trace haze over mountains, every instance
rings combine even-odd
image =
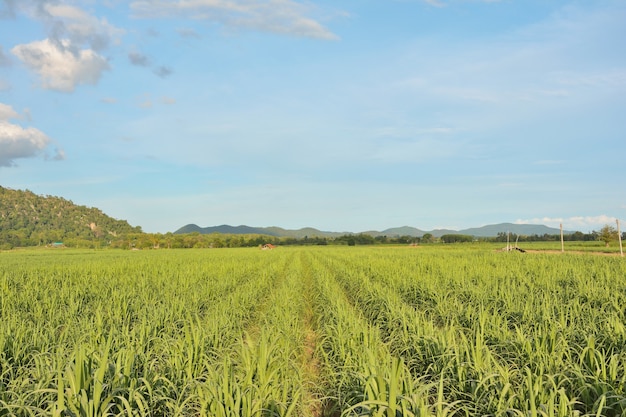
[[[348,234],[366,234],[374,237],[379,236],[397,237],[402,236],[421,237],[425,234],[429,233],[436,237],[440,237],[446,234],[460,234],[478,237],[494,237],[501,233],[511,233],[519,235],[537,235],[541,236],[545,234],[552,235],[559,234],[561,230],[543,225],[502,223],[460,230],[438,229],[427,231],[409,226],[391,228],[380,231],[345,232],[323,231],[310,227],[294,230],[285,229],[278,227],[254,227],[243,225],[237,226],[225,225],[206,227],[201,227],[195,224],[189,224],[178,229],[175,234],[191,233],[196,232],[203,234],[219,233],[230,234],[259,234],[280,237],[302,238],[306,236],[313,237],[336,237]],[[574,232],[564,231],[566,235]]]

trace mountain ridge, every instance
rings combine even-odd
[[[302,238],[306,236],[311,237],[336,237],[346,235],[366,234],[374,237],[379,236],[398,237],[403,236],[422,237],[426,234],[430,234],[437,238],[447,234],[455,234],[470,235],[476,237],[495,237],[500,233],[511,233],[519,235],[554,235],[560,233],[560,229],[538,224],[518,224],[505,222],[458,230],[446,229],[435,229],[428,231],[410,226],[404,226],[385,229],[381,231],[372,230],[360,232],[341,232],[323,231],[310,227],[298,229],[285,229],[277,226],[267,227],[253,227],[244,225],[236,226],[226,225],[203,227],[193,224],[188,224],[172,233],[177,234],[197,232],[201,234],[221,233],[228,234],[255,234],[282,237]],[[572,231],[564,231],[563,234],[572,234]]]

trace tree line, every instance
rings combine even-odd
[[[148,233],[138,232],[122,234],[114,237],[78,236],[63,236],[62,231],[55,231],[54,239],[42,240],[20,240],[14,236],[12,240],[0,240],[0,249],[10,249],[16,247],[39,246],[48,246],[55,247],[54,242],[62,243],[62,247],[75,248],[143,250],[154,249],[225,248],[258,247],[267,244],[279,246],[288,246],[292,245],[307,246],[341,245],[348,246],[379,245],[455,244],[473,242],[507,242],[506,232],[494,237],[477,237],[459,234],[447,234],[437,237],[427,233],[421,237],[409,236],[373,236],[366,234],[347,234],[337,237],[306,236],[301,238],[246,234],[223,234],[219,233],[203,234],[196,232],[183,234],[165,233]],[[523,235],[509,234],[509,242],[560,241],[560,235]],[[602,241],[602,232],[594,232],[588,233],[577,233],[565,235],[564,241]],[[609,241],[617,240],[617,236],[613,235]],[[0,239],[5,238],[7,234],[0,234]],[[624,233],[622,239],[626,240],[626,233]]]

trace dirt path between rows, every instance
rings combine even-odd
[[[319,399],[318,385],[320,377],[320,369],[321,365],[316,355],[316,351],[319,339],[316,327],[317,327],[314,303],[312,295],[314,291],[313,278],[308,262],[301,254],[301,275],[303,282],[303,323],[304,327],[303,368],[308,383],[304,390],[303,402],[308,409],[309,416],[314,417],[318,417],[324,415],[324,409],[323,402]]]
[[[600,256],[615,256],[619,257],[622,254],[615,252],[603,252],[591,251],[571,250],[567,250],[563,252],[560,250],[545,250],[529,249],[524,251],[527,253],[541,253],[560,254],[565,253],[563,254],[586,254]]]

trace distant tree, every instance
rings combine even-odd
[[[432,243],[434,240],[434,236],[430,233],[425,233],[422,237],[422,242],[428,243]]]
[[[618,235],[616,229],[612,226],[607,224],[603,227],[602,228],[599,233],[599,240],[603,241],[605,243],[606,247],[609,247],[609,243],[614,240],[618,239]]]
[[[444,234],[446,235],[442,235],[440,239],[444,243],[452,243],[471,242],[475,239],[470,235],[456,234]]]

